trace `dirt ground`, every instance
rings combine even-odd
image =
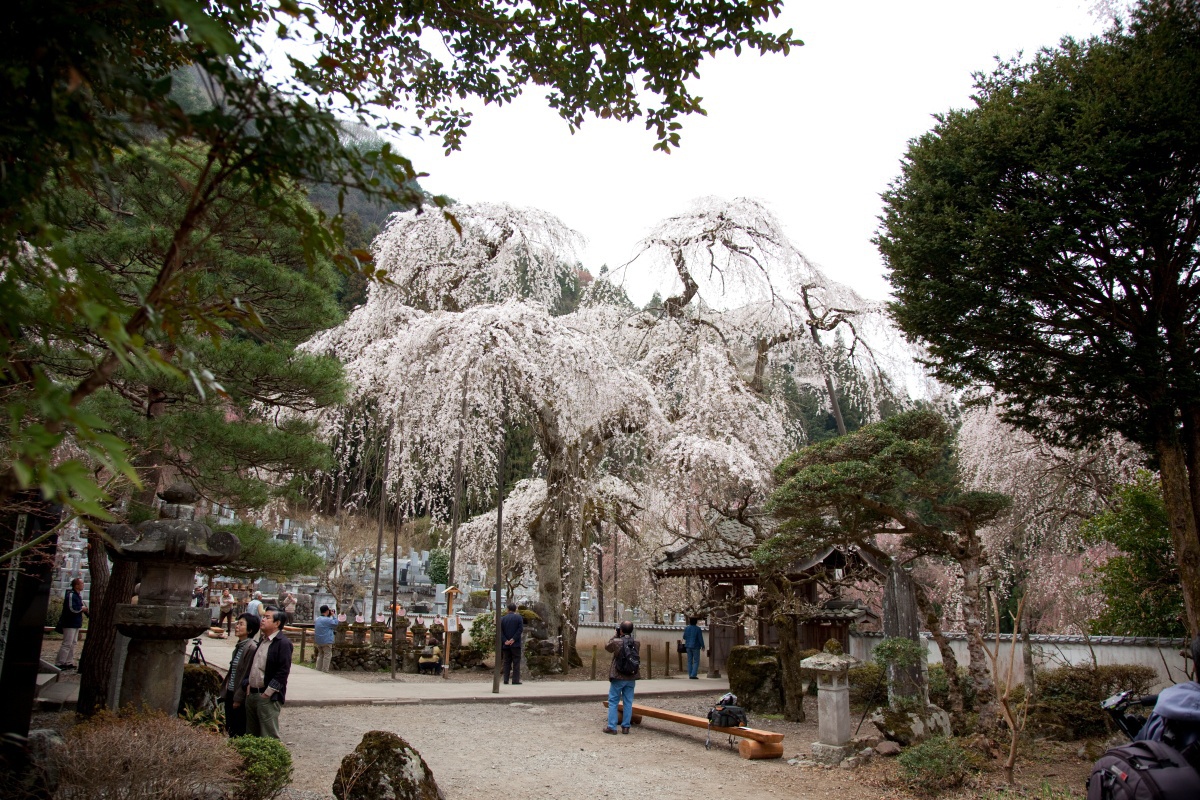
[[[751,726],[785,733],[785,757],[778,760],[747,761],[729,749],[723,737],[705,750],[705,730],[649,719],[627,736],[602,734],[605,713],[599,693],[594,703],[550,704],[430,704],[327,708],[285,708],[281,718],[284,739],[295,758],[294,797],[328,797],[338,765],[369,730],[392,730],[420,750],[448,800],[468,798],[499,787],[508,796],[545,800],[582,796],[623,800],[692,800],[697,796],[813,798],[817,800],[906,800],[913,795],[899,784],[895,762],[878,757],[853,770],[788,765],[787,760],[805,752],[817,737],[815,704],[809,712],[810,723],[797,724],[751,716]],[[1037,790],[1045,781],[1058,789],[1071,789],[1080,797],[1091,764],[1076,756],[1077,747],[1043,742],[1018,767],[1018,784]],[[703,716],[710,698],[655,698],[656,706]],[[1001,785],[1001,773],[983,773],[957,797],[978,797]]]
[[[585,703],[479,703],[320,707],[284,707],[281,717],[282,736],[293,755],[295,775],[287,800],[322,800],[332,797],[332,785],[340,760],[354,749],[368,730],[391,730],[407,740],[424,756],[447,800],[464,800],[500,788],[506,795],[531,800],[552,800],[579,796],[625,800],[693,800],[698,796],[749,798],[811,798],[815,800],[909,800],[918,797],[901,783],[895,760],[876,757],[854,770],[789,765],[787,760],[807,754],[817,735],[815,699],[806,708],[809,722],[798,724],[751,714],[750,726],[784,733],[784,759],[751,761],[741,759],[722,737],[705,750],[705,731],[649,718],[629,735],[605,735],[604,683],[597,683],[596,701]],[[1042,797],[1043,784],[1073,795],[1054,794],[1055,800],[1082,796],[1091,761],[1077,755],[1082,744],[1041,741],[1024,746],[1017,767],[1018,797]],[[983,771],[958,793],[940,796],[945,800],[992,797],[1003,782],[1000,771]],[[656,707],[704,716],[713,697],[654,698]],[[455,672],[452,680],[491,683],[487,672]],[[63,715],[35,715],[34,726],[64,727]],[[342,676],[365,682],[390,680],[386,674],[349,673]],[[52,659],[60,642],[45,642],[44,655]],[[584,679],[589,671],[586,666],[563,678]],[[405,681],[440,680],[432,677],[405,675]],[[64,681],[78,681],[78,677],[68,672]],[[868,721],[861,732],[872,732]]]

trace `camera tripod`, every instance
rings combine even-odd
[[[208,666],[207,662],[201,650],[201,638],[194,638],[192,641],[192,648],[188,660],[188,664],[201,664],[205,666]]]

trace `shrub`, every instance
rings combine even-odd
[[[849,670],[849,698],[852,705],[860,708],[867,707],[872,708],[887,705],[888,701],[886,676],[884,667],[874,662],[870,662]]]
[[[932,704],[944,709],[949,709],[949,687],[944,664],[939,663],[928,666],[929,698]],[[975,710],[976,696],[974,684],[969,678],[969,674],[966,668],[960,667],[957,671],[963,698],[964,711],[969,712]]]
[[[184,670],[178,713],[183,714],[186,708],[195,712],[209,711],[219,706],[223,688],[223,678],[215,668],[198,664],[187,664]]]
[[[49,598],[44,625],[47,627],[55,627],[60,619],[63,605],[63,598],[60,596],[52,596]]]
[[[939,736],[930,738],[906,750],[898,758],[903,779],[915,793],[932,794],[961,785],[970,770],[966,751],[952,738]]]
[[[542,618],[537,613],[530,609],[526,608],[519,608],[518,612],[523,619],[525,626],[535,622],[540,622]]]
[[[468,605],[473,608],[484,609],[488,607],[490,603],[491,592],[485,589],[483,590],[474,590],[470,592],[468,600]]]
[[[1031,707],[1028,727],[1030,731],[1066,740],[1103,736],[1113,731],[1108,716],[1100,709],[1100,702],[1119,691],[1129,690],[1137,694],[1147,694],[1151,685],[1157,681],[1157,672],[1153,668],[1139,665],[1077,665],[1063,667],[1039,673],[1037,677],[1038,694]]]
[[[243,760],[236,773],[238,784],[235,795],[238,800],[270,800],[279,796],[291,781],[293,773],[292,759],[288,750],[278,739],[251,736],[243,736],[229,740],[229,745]]]
[[[66,735],[68,756],[62,766],[60,787],[55,796],[57,800],[156,800],[163,798],[186,800],[210,796],[212,792],[232,788],[232,761],[230,752],[220,736],[190,726],[182,720],[159,714],[127,714],[119,716],[110,712],[101,712],[88,721],[73,728]]]
[[[478,615],[473,620],[470,628],[471,646],[478,651],[485,653],[490,652],[494,647],[496,632],[494,614],[487,613]]]

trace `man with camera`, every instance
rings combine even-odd
[[[640,677],[640,642],[633,638],[633,621],[625,620],[620,623],[605,649],[613,655],[610,671],[610,683],[608,699],[608,720],[603,732],[607,734],[617,734],[618,703],[622,703],[621,733],[629,734],[632,721],[635,683]]]

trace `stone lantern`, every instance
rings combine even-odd
[[[848,670],[860,663],[858,659],[842,654],[839,647],[837,652],[822,652],[801,661],[800,668],[817,673],[818,727],[819,741],[812,744],[812,756],[815,761],[827,764],[837,764],[852,753],[853,748],[849,744],[851,736],[851,720],[849,698]]]
[[[118,604],[114,619],[119,632],[131,638],[120,683],[119,708],[130,704],[136,709],[158,710],[172,716],[176,713],[180,697],[187,641],[211,626],[210,609],[191,606],[195,570],[233,561],[240,554],[240,541],[229,530],[214,530],[194,519],[197,492],[187,483],[174,483],[160,494],[162,519],[143,522],[136,526],[116,525],[109,528],[113,556],[140,563],[140,588],[137,604]]]

